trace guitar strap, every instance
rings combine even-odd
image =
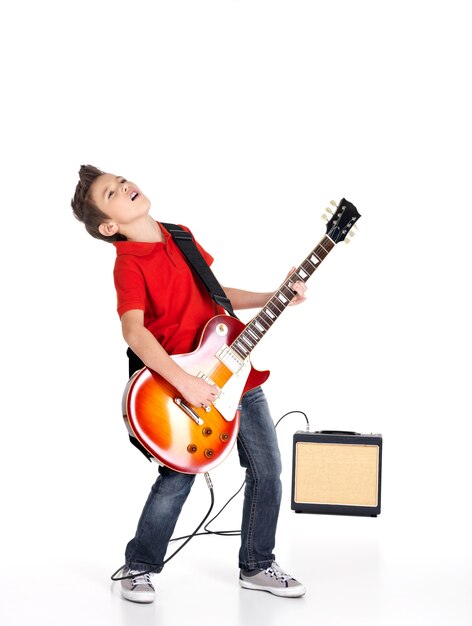
[[[232,317],[236,317],[230,301],[207,263],[197,247],[190,233],[178,225],[167,223],[161,223],[171,235],[188,262],[207,289],[213,299],[218,305],[223,307]]]
[[[198,249],[190,233],[177,225],[169,223],[161,223],[171,235],[176,244],[182,252],[188,263],[205,286],[213,300],[220,306],[224,308],[232,317],[236,317],[230,301],[207,263],[201,253]],[[142,368],[144,364],[132,350],[128,348],[127,353],[129,360],[129,374],[131,378],[133,373]],[[148,460],[152,459],[151,455],[147,451],[136,438],[131,435],[129,437],[132,444],[140,450],[145,455]]]

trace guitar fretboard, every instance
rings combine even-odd
[[[293,299],[295,294],[291,287],[294,282],[301,281],[306,282],[313,274],[317,268],[335,246],[335,242],[326,235],[310,253],[301,264],[285,281],[261,310],[234,341],[231,345],[231,349],[235,351],[242,359],[246,358]]]

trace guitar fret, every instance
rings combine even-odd
[[[245,358],[249,353],[249,352],[245,346],[239,341],[235,341],[233,345],[233,349],[240,357]]]
[[[244,341],[251,349],[255,346],[254,345],[249,339],[246,335],[246,334],[243,333],[241,336],[242,341]]]
[[[283,285],[280,290],[283,294],[283,295],[287,297],[288,300],[291,300],[293,297],[295,293],[288,285]]]
[[[257,330],[263,333],[267,330],[261,323],[258,318],[256,318],[253,323]]]
[[[257,315],[257,316],[254,321],[254,323],[260,326],[263,333],[264,332],[265,332],[270,328],[271,324],[271,320],[267,320],[266,317],[262,311]]]
[[[284,309],[279,307],[273,296],[273,298],[269,301],[268,306],[273,307],[272,311],[273,310],[275,309],[274,313],[275,313],[277,317]]]
[[[260,337],[259,335],[259,331],[253,326],[249,325],[247,328],[248,333],[250,333],[256,340],[256,344],[262,335]]]
[[[322,260],[326,257],[328,253],[332,250],[335,244],[334,243],[329,237],[325,237],[318,245],[325,253]]]
[[[307,271],[310,277],[316,269],[316,267],[308,258],[302,263],[301,267],[303,267],[305,271]]]
[[[273,323],[275,317],[272,313],[270,317],[266,311],[267,309],[263,310],[259,313],[258,317],[262,323],[266,326],[266,329],[270,328],[270,327]]]
[[[308,275],[304,270],[304,269],[300,267],[296,273],[299,279],[303,281],[308,277]]]

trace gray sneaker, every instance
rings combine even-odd
[[[149,573],[144,573],[134,570],[125,569],[123,575],[132,577],[121,580],[121,593],[124,598],[131,601],[141,603],[150,603],[154,601],[155,597],[155,590],[151,582]]]
[[[240,586],[247,589],[267,591],[277,596],[292,597],[299,597],[305,594],[306,590],[304,586],[290,575],[283,571],[278,564],[274,561],[271,566],[265,569],[248,571],[240,570],[240,579],[239,577]]]

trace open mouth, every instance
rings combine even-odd
[[[130,194],[131,201],[134,201],[138,196],[139,195],[138,192],[135,191]]]

